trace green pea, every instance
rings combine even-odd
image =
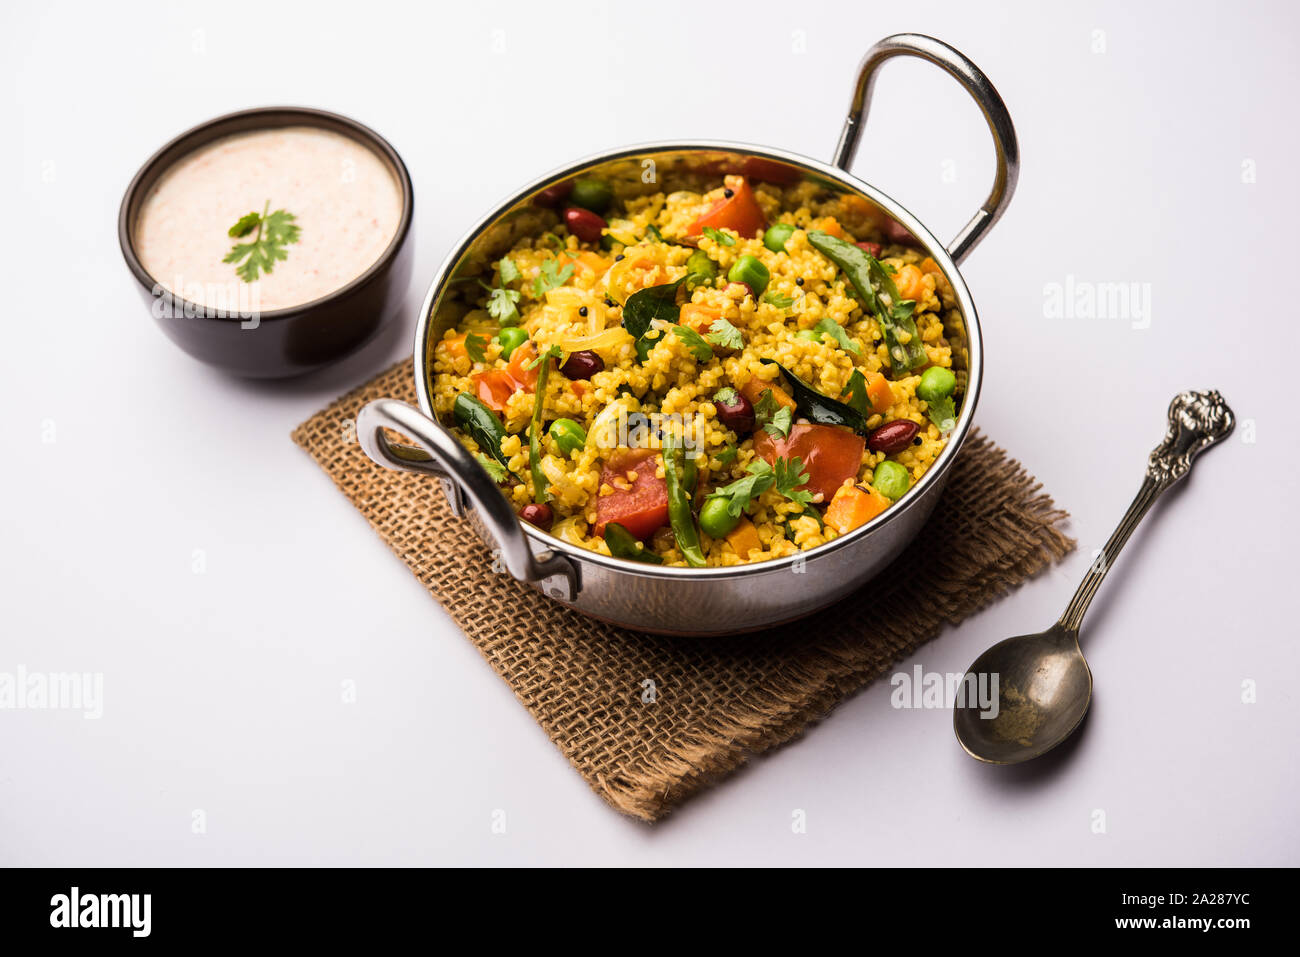
[[[688,293],[700,286],[712,284],[717,275],[717,265],[703,250],[696,250],[688,259],[686,263],[687,270],[686,285]]]
[[[524,329],[514,326],[501,329],[496,338],[501,347],[501,358],[509,359],[514,350],[528,341],[529,335]]]
[[[917,387],[917,396],[929,403],[936,403],[953,394],[956,384],[956,377],[949,369],[936,366],[932,366],[924,372]]]
[[[566,418],[561,418],[553,421],[550,426],[549,433],[559,446],[562,452],[567,455],[585,446],[587,439],[586,431],[576,421]]]
[[[609,206],[613,198],[613,192],[609,183],[601,179],[589,178],[575,180],[569,199],[570,204],[587,209],[598,214],[603,213]]]
[[[773,252],[780,252],[784,251],[788,240],[795,231],[795,226],[783,223],[777,223],[767,229],[762,240],[765,247]]]
[[[908,470],[898,462],[886,460],[877,465],[874,471],[871,485],[890,500],[897,500],[907,491],[910,485],[910,476]]]
[[[733,265],[728,273],[728,281],[746,283],[756,298],[762,295],[767,286],[770,279],[770,273],[767,267],[753,255],[742,255]]]
[[[732,531],[739,524],[740,516],[733,516],[729,510],[729,499],[720,497],[709,497],[702,506],[699,516],[699,523],[702,531],[714,538],[723,538]]]

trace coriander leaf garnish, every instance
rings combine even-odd
[[[513,261],[508,258],[502,258],[499,264],[499,286],[492,286],[480,280],[479,284],[489,293],[487,308],[489,314],[504,326],[517,325],[521,319],[517,306],[521,296],[519,291],[505,288],[508,284],[521,278],[521,273]]]
[[[735,245],[735,239],[732,237],[712,227],[703,227],[702,234],[720,245],[729,247]]]
[[[738,448],[733,444],[729,444],[716,453],[714,457],[722,464],[727,464],[735,460],[738,454]]]
[[[861,347],[849,337],[844,328],[827,316],[814,326],[814,331],[831,336],[839,344],[842,349],[855,355],[861,355]]]
[[[543,262],[538,276],[534,279],[533,290],[535,298],[541,298],[546,292],[564,285],[574,273],[575,269],[572,263],[566,264],[562,269],[558,267],[558,258],[552,258]]]
[[[475,452],[474,457],[479,463],[488,473],[493,480],[499,484],[504,481],[509,473],[503,465],[479,452]]]
[[[773,292],[769,291],[762,296],[761,301],[769,304],[783,310],[791,307],[795,301],[793,297],[789,297]]]
[[[501,258],[499,265],[500,281],[503,286],[521,279],[521,273],[516,264],[510,258]]]
[[[489,293],[487,308],[489,314],[504,326],[510,326],[518,324],[520,316],[516,303],[520,300],[520,293],[516,290],[492,287],[482,284]]]
[[[465,345],[466,351],[472,361],[476,363],[486,363],[485,350],[488,341],[487,337],[472,333],[466,334]]]
[[[740,350],[744,348],[744,341],[741,331],[725,319],[717,319],[710,324],[709,333],[706,338],[710,342],[725,348]]]
[[[707,361],[713,357],[713,353],[708,341],[695,330],[685,326],[673,325],[672,330],[673,334],[682,340],[697,361]]]
[[[237,221],[235,225],[228,230],[228,236],[232,238],[241,238],[247,235],[255,229],[261,222],[261,215],[254,211],[246,214]]]
[[[770,464],[761,459],[753,462],[747,467],[747,475],[727,485],[717,489],[708,496],[709,499],[726,499],[729,514],[735,517],[740,516],[752,501],[775,484],[776,476]]]
[[[239,219],[228,231],[230,238],[243,238],[253,233],[253,241],[235,244],[222,261],[229,264],[242,263],[236,267],[236,274],[247,284],[257,280],[260,274],[270,274],[276,261],[287,260],[287,253],[284,246],[299,242],[301,229],[294,222],[296,217],[284,209],[268,212],[271,201],[267,200],[262,213],[250,212]]]
[[[809,474],[803,471],[803,463],[797,456],[789,460],[778,458],[775,463],[775,483],[777,491],[788,499],[802,505],[810,504],[813,497],[812,493],[806,489],[801,490],[796,487],[809,481]]]
[[[774,397],[771,389],[764,389],[759,396],[759,400],[754,406],[756,424],[775,437],[784,437],[788,436],[793,423],[792,409],[785,406],[779,406]]]
[[[865,417],[869,415],[870,403],[866,389],[866,380],[860,370],[855,369],[850,376],[841,395],[846,404]]]

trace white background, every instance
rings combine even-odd
[[[492,5],[160,3],[3,7],[4,332],[1,354],[0,670],[103,672],[104,716],[96,722],[66,711],[0,711],[0,863],[69,865],[434,863],[1299,864],[1297,638],[1294,617],[1296,510],[1294,274],[1297,16],[1293,4],[814,4]],[[446,248],[490,205],[542,171],[603,148],[664,138],[732,138],[829,158],[859,59],[872,40],[906,29],[934,34],[961,48],[989,73],[1014,114],[1024,168],[1012,209],[964,267],[983,320],[989,365],[977,423],[1024,462],[1072,516],[1080,548],[1066,563],[929,645],[903,667],[957,673],[995,639],[1049,625],[1134,493],[1172,394],[1186,388],[1220,388],[1243,425],[1137,533],[1086,622],[1084,641],[1098,690],[1078,743],[1030,768],[980,767],[957,748],[948,710],[893,710],[885,682],[860,693],[799,742],[755,763],[653,828],[619,816],[592,793],[457,629],[288,435],[292,428],[338,394],[408,353],[417,304]],[[183,355],[152,325],[118,251],[114,225],[123,189],[141,162],[172,135],[220,112],[267,104],[309,104],[353,115],[392,140],[415,177],[417,268],[402,321],[354,357],[320,374],[282,383],[237,382]],[[942,235],[953,235],[984,197],[992,174],[991,146],[977,110],[950,80],[922,63],[893,61],[883,75],[856,172],[899,199]],[[1047,318],[1044,286],[1074,280],[1150,284],[1151,317]],[[357,703],[340,703],[343,681],[356,681]],[[506,811],[506,834],[491,833],[494,810]],[[794,810],[806,811],[807,834],[792,833]],[[1242,703],[1244,680],[1257,682],[1257,703]],[[207,833],[192,833],[194,810],[206,813]]]

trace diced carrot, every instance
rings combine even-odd
[[[870,377],[867,383],[867,395],[872,407],[873,411],[879,414],[884,414],[892,406],[894,401],[891,384],[882,374],[877,373]]]
[[[679,320],[681,325],[688,326],[702,335],[707,333],[710,325],[721,317],[721,308],[716,306],[688,303],[681,307]]]
[[[535,367],[530,369],[526,367],[535,360],[537,356],[536,346],[530,341],[515,349],[508,364],[506,371],[524,391],[533,391],[537,380],[539,370]]]
[[[489,370],[473,374],[471,378],[476,387],[478,398],[495,411],[503,411],[509,399],[519,388],[518,382],[507,372],[500,370]]]
[[[567,264],[572,263],[577,271],[585,271],[602,274],[609,269],[611,261],[591,251],[581,251],[576,258],[564,253],[559,257],[561,261],[560,268]]]
[[[761,550],[762,546],[757,530],[753,522],[743,515],[736,527],[726,535],[726,539],[736,554],[743,559],[748,557],[752,550]]]
[[[893,278],[900,295],[904,299],[919,301],[925,296],[925,286],[923,280],[923,274],[917,266],[909,264],[900,268]]]
[[[689,227],[688,236],[699,236],[707,226],[716,229],[728,228],[734,230],[743,238],[752,238],[766,227],[765,217],[746,178],[741,176],[726,176],[723,183],[732,193],[731,197],[718,200]]]
[[[836,218],[832,216],[827,216],[823,221],[820,227],[821,231],[825,232],[837,238],[846,239],[845,231]]]
[[[793,398],[779,385],[752,376],[739,390],[753,405],[757,405],[764,390],[771,390],[773,397],[778,404],[793,409],[797,407]]]
[[[825,523],[840,533],[844,534],[865,524],[885,510],[889,503],[885,497],[875,490],[856,485],[842,485],[836,492],[824,515]]]
[[[853,193],[845,193],[840,198],[841,202],[846,210],[858,216],[868,216],[876,211],[874,208],[865,198]]]
[[[444,339],[438,343],[437,349],[443,350],[449,358],[454,359],[467,356],[466,344],[467,334],[463,333],[456,336]]]
[[[584,380],[572,380],[570,384],[572,391],[580,398],[586,394],[588,386]]]
[[[927,257],[920,263],[920,268],[923,273],[942,275],[942,271],[935,260],[931,257]]]

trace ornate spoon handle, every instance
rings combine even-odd
[[[1076,633],[1102,581],[1130,536],[1150,508],[1161,494],[1188,474],[1193,461],[1198,454],[1227,437],[1235,426],[1235,415],[1217,391],[1204,392],[1183,392],[1174,397],[1168,409],[1168,428],[1164,440],[1151,452],[1143,482],[1132,504],[1092,565],[1058,623],[1059,627]]]

